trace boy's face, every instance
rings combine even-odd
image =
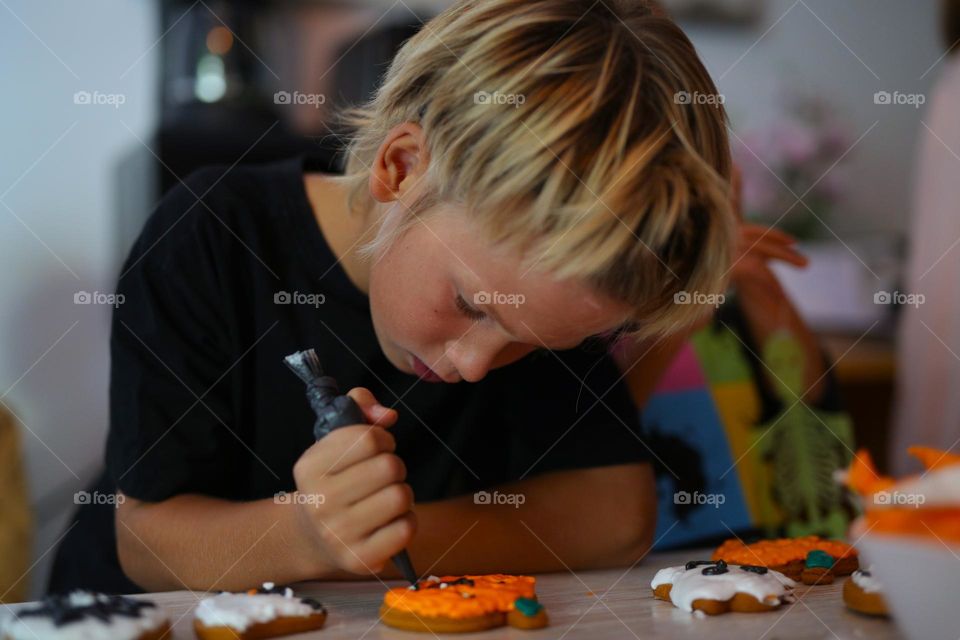
[[[534,269],[525,274],[518,257],[484,242],[479,231],[458,207],[442,206],[430,212],[391,245],[379,260],[370,266],[369,296],[374,327],[385,356],[399,369],[433,382],[480,381],[489,370],[514,362],[537,348],[562,349],[573,348],[586,338],[615,328],[628,319],[628,307],[596,295],[585,286],[573,281],[558,281]]]

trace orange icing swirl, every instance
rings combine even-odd
[[[386,607],[425,617],[464,618],[477,617],[496,612],[508,612],[514,608],[514,602],[518,597],[535,598],[535,578],[527,576],[517,576],[503,574],[446,576],[440,577],[439,583],[448,583],[446,588],[431,587],[429,581],[420,581],[420,590],[412,590],[407,587],[392,588],[385,594],[384,603]],[[472,580],[475,584],[451,584],[462,577]]]
[[[759,564],[769,567],[785,565],[791,562],[804,560],[809,551],[822,550],[837,559],[849,556],[857,556],[857,551],[852,546],[839,541],[822,539],[818,536],[806,536],[806,537],[763,540],[748,545],[736,539],[730,539],[721,544],[712,555],[713,560],[722,560],[732,564]]]

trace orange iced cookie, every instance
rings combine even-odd
[[[807,565],[808,554],[814,551],[820,551],[832,557],[835,561],[829,571],[834,575],[848,575],[859,567],[857,551],[851,546],[840,541],[823,539],[818,536],[804,536],[806,537],[763,540],[748,545],[737,539],[729,539],[719,546],[712,555],[712,560],[723,560],[729,564],[765,566],[786,575],[794,580],[800,580],[805,570],[812,568]]]
[[[907,451],[919,460],[927,470],[924,474],[909,476],[899,481],[879,475],[866,451],[860,451],[846,474],[846,485],[863,497],[865,512],[865,526],[874,533],[937,538],[942,541],[959,542],[960,536],[960,455],[928,447],[912,446]]]
[[[432,576],[419,582],[416,586],[393,588],[386,593],[380,613],[382,621],[389,626],[411,631],[446,632],[460,632],[477,631],[507,624],[522,629],[541,628],[548,622],[544,608],[537,602],[534,577],[492,574],[440,577]]]

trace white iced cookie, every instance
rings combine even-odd
[[[843,600],[847,607],[856,612],[869,615],[880,616],[888,616],[888,610],[886,602],[883,596],[883,584],[871,574],[869,570],[858,570],[852,573],[849,579],[844,583],[842,593]]]
[[[107,595],[84,591],[75,591],[67,595],[49,596],[37,604],[19,607],[0,621],[0,637],[4,640],[76,640],[157,640],[169,632],[169,620],[166,614],[152,602],[119,595]]]
[[[769,610],[791,600],[789,590],[797,584],[782,573],[763,567],[747,565],[729,565],[722,561],[692,561],[683,566],[668,567],[657,572],[651,584],[655,597],[669,601],[682,610],[690,612],[697,610],[712,615],[731,611],[752,612]]]
[[[239,593],[225,592],[203,599],[198,605],[194,614],[194,628],[200,639],[259,637],[271,637],[318,629],[323,626],[326,618],[326,611],[320,603],[312,599],[296,597],[290,587],[280,588],[269,582],[259,589]]]
[[[851,576],[851,580],[866,593],[883,593],[883,584],[876,578],[872,574],[869,570],[855,570]]]

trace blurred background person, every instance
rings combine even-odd
[[[916,470],[916,463],[906,455],[906,446],[920,444],[945,449],[954,448],[960,440],[960,330],[960,246],[960,119],[957,114],[960,103],[960,58],[956,55],[960,32],[960,0],[943,0],[941,8],[942,31],[946,49],[923,123],[909,230],[910,245],[903,290],[923,303],[903,306],[898,337],[898,364],[897,407],[890,452],[891,466],[896,475]]]

